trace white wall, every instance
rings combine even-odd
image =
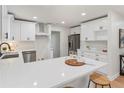
[[[111,80],[116,78],[119,74],[119,67],[120,69],[119,65],[120,67],[119,54],[120,54],[119,49],[119,27],[122,26],[124,28],[122,24],[124,21],[124,17],[120,16],[118,13],[114,12],[109,12],[108,15],[109,25],[110,25],[108,33],[108,61],[109,65],[108,70],[109,77]]]
[[[49,58],[49,50],[48,52],[49,44],[49,38],[47,37],[42,36],[38,36],[37,38],[36,36],[35,47],[35,48],[37,52],[37,60],[41,60],[42,58],[47,59]]]
[[[70,33],[69,28],[62,27],[53,25],[52,24],[51,31],[59,31],[60,33],[60,56],[67,56],[68,54],[68,36]]]

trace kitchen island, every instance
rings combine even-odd
[[[91,73],[104,66],[108,64],[98,61],[83,57],[79,59],[85,61],[86,64],[82,66],[74,67],[76,66],[70,66],[65,64],[66,57],[59,57],[61,58],[57,58],[40,61],[30,63],[26,63],[20,62],[18,62],[23,60],[16,60],[18,64],[12,62],[13,59],[10,59],[11,60],[10,62],[6,63],[5,61],[1,60],[0,65],[0,87],[3,88],[39,88],[45,88],[60,87],[64,87],[69,84],[72,84],[69,82],[72,82],[80,78],[82,82],[78,81],[83,84],[80,86],[83,87],[87,87],[88,81],[88,77]],[[77,87],[79,86],[75,86],[73,87]],[[9,59],[8,60],[9,61]]]

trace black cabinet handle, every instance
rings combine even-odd
[[[98,60],[100,59],[96,58],[97,61],[100,61]]]
[[[88,40],[88,37],[85,37],[85,40]]]
[[[29,36],[28,38],[27,36],[27,40],[30,40]]]
[[[5,35],[5,39],[8,39],[8,33],[6,31]]]
[[[12,40],[14,40],[14,36],[13,35]]]

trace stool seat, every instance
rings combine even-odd
[[[99,85],[101,85],[106,86],[110,84],[110,82],[107,77],[104,76],[98,73],[94,73],[90,76],[90,80],[95,83]]]
[[[99,85],[102,86],[103,89],[103,86],[108,86],[111,88],[110,82],[107,77],[101,74],[95,72],[91,75],[90,76],[88,87],[89,87],[90,83],[91,80],[94,84],[95,82],[95,86],[96,88],[98,84]]]

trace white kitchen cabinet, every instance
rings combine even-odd
[[[84,56],[88,58],[95,59],[95,53],[88,52],[84,52]]]
[[[13,40],[18,41],[34,41],[35,39],[35,23],[33,22],[21,21],[17,21],[15,20],[13,15],[8,14],[6,6],[2,6],[2,39],[3,43],[5,41],[9,41]]]
[[[82,27],[82,33],[83,39],[82,37],[83,41],[91,41],[95,39],[94,36],[93,26],[92,25],[88,23],[84,23],[84,25],[83,23],[81,29]]]
[[[102,30],[94,31],[95,35],[95,40],[106,40],[107,42],[108,36],[106,28],[105,30]]]
[[[103,62],[107,62],[107,55],[105,54],[96,54],[95,60],[97,60]]]
[[[108,62],[107,58],[108,60],[107,55],[99,55],[99,59],[98,57],[99,61],[107,63]],[[97,70],[100,72],[107,75],[108,71],[108,65],[105,66]]]
[[[78,27],[74,27],[70,29],[70,34],[80,34],[81,32],[81,26],[76,26]]]
[[[31,22],[21,22],[21,41],[34,41],[35,39],[35,23]]]
[[[93,52],[84,52],[84,56],[92,59],[104,62],[107,62],[107,55],[106,54],[102,54]]]
[[[9,37],[10,36],[9,40],[20,41],[34,41],[35,39],[35,23],[31,22],[24,21],[14,20],[12,22],[11,20],[10,31]]]
[[[16,41],[20,41],[21,35],[20,36],[21,30],[21,23],[18,21],[12,21],[11,28],[10,39]]]
[[[11,30],[10,31],[12,22],[14,19],[13,15],[5,15],[3,16],[2,17],[2,41],[6,41],[10,40],[10,36]]]
[[[107,55],[106,54],[102,54],[93,52],[84,52],[84,57],[90,58],[95,60],[107,63],[108,62],[107,57]],[[99,69],[97,70],[102,73],[107,74],[107,66],[103,67]]]
[[[95,31],[104,30],[108,29],[107,25],[108,27],[107,23],[108,24],[106,16],[105,18],[102,18],[92,21],[92,26],[93,24],[94,28],[93,30]]]
[[[103,40],[107,40],[107,27],[108,29],[107,25],[108,23],[107,22],[107,18],[100,18],[102,19],[98,19],[84,23],[82,23],[81,28],[81,33],[82,33],[81,37],[82,35],[81,39],[84,41],[90,41]]]

